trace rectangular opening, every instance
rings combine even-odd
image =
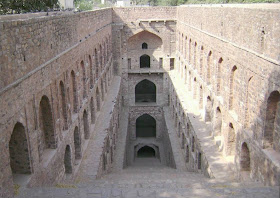
[[[159,68],[162,68],[163,66],[163,58],[159,58]]]
[[[128,58],[128,69],[131,69],[131,58]]]
[[[175,58],[170,58],[170,70],[173,70],[174,68],[174,66]]]

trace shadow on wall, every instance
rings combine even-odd
[[[205,120],[204,121],[212,124],[212,130],[209,136],[209,141],[211,136],[221,136],[222,133],[224,139],[218,139],[220,146],[220,150],[225,150],[225,155],[233,159],[235,164],[233,168],[237,171],[238,177],[242,180],[246,180],[250,178],[256,181],[260,181],[267,185],[280,185],[280,167],[278,166],[280,157],[280,78],[280,71],[275,65],[275,69],[265,78],[250,71],[246,71],[246,81],[240,83],[239,87],[233,82],[233,74],[237,69],[235,65],[231,71],[231,78],[229,79],[231,88],[229,100],[229,110],[233,111],[238,114],[238,124],[228,112],[223,112],[223,109],[227,109],[226,106],[221,106],[212,93],[205,95],[210,90],[199,92],[199,98],[193,96],[193,99],[200,100],[197,104],[201,110],[203,108],[202,116]],[[185,83],[188,88],[189,93],[196,92],[202,90],[202,86],[194,85],[195,81],[192,83],[185,79]],[[204,105],[201,105],[201,98],[205,98]],[[175,123],[178,124],[177,113],[175,119]],[[179,105],[175,96],[175,105]],[[240,106],[239,112],[234,106]],[[178,72],[182,72],[179,67]],[[209,157],[214,159],[214,155]],[[190,118],[193,115],[189,114]]]
[[[258,79],[260,76],[249,76],[247,83],[247,88],[245,104],[245,122],[242,129],[243,133],[238,133],[236,138],[238,143],[238,158],[236,158],[236,163],[239,164],[240,176],[242,180],[245,171],[253,180],[261,181],[266,185],[280,185],[280,167],[278,166],[280,157],[280,70],[277,68],[272,71],[267,79]],[[257,86],[257,92],[260,97],[255,97],[254,92]],[[257,101],[257,99],[263,96],[263,98],[261,98],[262,102]],[[258,144],[262,147],[260,149]]]
[[[133,32],[134,31],[129,29],[130,33],[128,33],[127,48],[128,65],[128,69],[139,69],[158,68],[159,66],[159,60],[157,60],[157,54],[162,51],[162,40],[159,36],[144,29],[141,29],[140,32],[133,33]],[[137,31],[139,31],[138,28]]]

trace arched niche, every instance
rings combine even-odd
[[[148,49],[148,44],[144,42],[143,44],[142,42],[142,49]]]
[[[156,102],[156,85],[152,82],[146,79],[138,83],[135,87],[135,102]]]
[[[153,117],[148,114],[143,114],[143,115],[137,118],[136,121],[136,137],[156,137],[156,121]]]
[[[150,56],[146,54],[145,54],[141,56],[140,57],[140,68],[150,68]]]
[[[72,172],[72,160],[71,153],[71,149],[69,145],[67,145],[65,149],[64,160],[65,173],[67,174],[71,174]]]
[[[137,157],[140,158],[144,158],[142,157],[149,158],[151,157],[154,158],[156,157],[156,153],[154,149],[153,148],[148,146],[145,146],[141,148],[137,151]]]
[[[139,32],[135,34],[128,39],[128,50],[134,50],[138,48],[139,49],[145,49],[143,48],[142,48],[142,44],[145,43],[150,45],[147,46],[149,50],[157,50],[161,49],[163,42],[161,38],[157,35],[148,31],[144,30],[144,31]]]
[[[241,147],[240,165],[241,171],[250,171],[250,152],[249,150],[246,142],[244,142]]]
[[[12,174],[31,174],[31,169],[29,152],[28,143],[24,126],[20,123],[19,122],[15,124],[9,143],[10,167],[11,165]]]

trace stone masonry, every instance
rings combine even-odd
[[[170,167],[192,175],[201,174],[197,181],[204,177],[211,178],[222,181],[260,182],[264,185],[279,186],[280,180],[280,45],[279,4],[258,4],[254,5],[194,5],[175,7],[147,7],[107,8],[93,11],[76,13],[72,12],[41,13],[7,16],[0,16],[0,142],[1,157],[0,170],[0,197],[13,197],[16,185],[29,188],[52,186],[59,183],[69,183],[79,180],[95,181],[114,171],[114,165],[126,168],[141,162],[141,156],[154,155],[153,163],[161,167]],[[162,172],[165,178],[170,177]]]

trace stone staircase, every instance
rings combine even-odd
[[[22,198],[32,197],[49,198],[131,198],[136,198],[140,197],[147,198],[184,198],[189,197],[193,198],[210,197],[251,197],[262,198],[260,197],[272,198],[279,197],[279,187],[265,187],[258,183],[248,183],[224,182],[219,180],[206,178],[203,175],[196,173],[181,171],[160,165],[158,166],[143,166],[132,166],[118,172],[109,174],[98,180],[88,182],[78,181],[76,183],[65,185],[61,184],[54,187],[50,187],[26,189],[21,189],[17,197]]]
[[[116,154],[115,159],[113,163],[113,172],[117,172],[123,169],[125,153],[126,145],[126,141],[127,135],[129,111],[128,107],[124,106],[126,107],[121,107],[123,108],[121,113],[120,116],[120,125],[118,131],[118,137],[116,145]]]

